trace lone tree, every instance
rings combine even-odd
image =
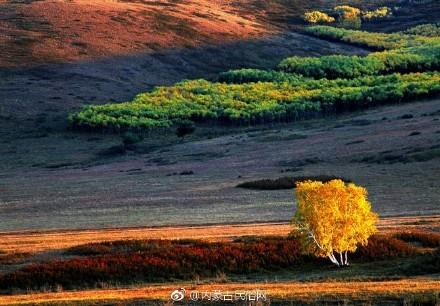
[[[320,257],[328,257],[336,266],[349,266],[347,253],[356,251],[358,245],[367,245],[369,237],[377,231],[375,224],[377,220],[377,215],[371,211],[371,205],[367,198],[367,192],[365,188],[350,183],[346,185],[342,180],[337,179],[324,183],[317,181],[307,181],[298,183],[296,188],[297,206],[297,210],[293,220],[294,224],[298,226],[304,247],[306,251]]]

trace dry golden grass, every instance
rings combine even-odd
[[[218,289],[222,292],[233,292],[241,290],[246,291],[258,289],[265,291],[269,299],[283,299],[292,298],[304,300],[309,300],[337,295],[339,299],[346,298],[368,298],[381,296],[392,297],[413,294],[429,293],[436,294],[440,292],[440,281],[425,279],[410,279],[408,280],[369,282],[326,282],[304,283],[293,282],[246,284],[220,284],[198,285],[185,284],[173,285],[154,285],[146,287],[123,289],[94,290],[45,293],[35,293],[0,297],[0,305],[8,305],[34,303],[63,302],[68,301],[73,303],[82,301],[117,300],[147,299],[164,300],[168,300],[171,292],[178,286],[182,286],[188,291],[211,292]]]
[[[241,39],[253,38],[270,32],[270,26],[257,21],[256,15],[263,13],[256,11],[240,15],[228,1],[211,1],[203,0],[179,2],[166,0],[153,1],[145,0],[124,0],[120,1],[104,0],[89,1],[85,0],[59,1],[44,0],[42,1],[1,1],[0,8],[4,14],[0,26],[4,35],[0,35],[0,44],[5,47],[0,50],[0,66],[30,65],[51,61],[69,61],[81,59],[88,59],[105,56],[124,55],[170,47],[175,48],[200,45],[204,43],[225,42]]]
[[[201,239],[211,241],[219,241],[241,236],[257,236],[286,235],[292,230],[292,226],[288,223],[255,223],[253,224],[222,225],[167,227],[147,228],[122,228],[87,230],[55,231],[37,232],[22,232],[0,233],[0,250],[8,252],[36,252],[67,248],[86,243],[132,239]],[[388,232],[399,231],[416,228],[419,229],[431,229],[440,226],[440,216],[420,216],[418,217],[403,217],[383,218],[379,220],[378,227],[383,232]]]

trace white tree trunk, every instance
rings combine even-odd
[[[348,266],[349,265],[348,260],[348,253],[346,250],[345,255],[345,265]]]
[[[335,257],[333,253],[332,253],[329,255],[328,256],[332,263],[333,263],[339,267],[340,265],[340,264]]]

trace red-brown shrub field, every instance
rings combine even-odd
[[[412,243],[419,243],[421,246],[429,248],[435,248],[440,247],[440,233],[433,232],[411,231],[406,231],[408,232],[403,232],[397,233],[394,237],[401,240]]]
[[[59,285],[65,288],[94,287],[104,282],[113,284],[142,282],[163,281],[177,279],[191,279],[199,276],[206,277],[214,277],[220,273],[242,273],[285,268],[299,263],[307,258],[301,255],[299,241],[292,239],[280,239],[274,238],[249,242],[219,243],[207,243],[196,241],[163,241],[159,240],[141,241],[122,241],[84,245],[70,249],[68,253],[72,255],[80,255],[78,258],[29,265],[13,273],[7,274],[0,277],[0,288],[12,288],[29,289],[52,288]]]
[[[359,247],[353,257],[367,261],[385,259],[396,257],[406,256],[418,254],[419,252],[417,248],[403,241],[393,237],[386,236],[372,235],[368,241],[368,245]]]
[[[329,264],[322,260],[310,257],[302,254],[299,240],[294,235],[287,238],[278,237],[260,238],[245,238],[229,242],[222,242],[212,243],[193,240],[129,240],[88,244],[71,248],[67,250],[66,254],[75,258],[31,264],[11,273],[0,275],[0,288],[4,292],[16,289],[28,290],[54,289],[60,286],[65,289],[98,287],[104,285],[111,285],[180,280],[188,280],[200,278],[213,277],[224,274],[242,274],[256,272],[274,271],[302,265],[306,263],[321,267]],[[406,242],[390,236],[377,235],[370,238],[368,246],[360,247],[352,257],[355,261],[362,262],[414,255],[420,253],[416,247]]]

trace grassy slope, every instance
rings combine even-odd
[[[162,50],[170,47],[174,48],[235,41],[241,39],[251,39],[288,28],[297,27],[302,24],[300,17],[304,11],[312,9],[329,9],[339,2],[335,0],[310,2],[303,0],[290,1],[282,0],[261,1],[257,0],[233,1],[182,0],[178,1],[163,0],[157,1],[124,0],[120,1],[99,0],[91,2],[82,0],[65,1],[20,1],[2,0],[0,4],[4,17],[0,22],[0,26],[5,34],[0,38],[0,42],[3,47],[0,51],[0,66],[26,66],[56,61],[71,61]],[[389,0],[375,0],[363,1],[349,1],[356,5],[367,8],[394,3]],[[419,8],[424,19],[428,21],[433,10],[432,3]],[[407,18],[401,18],[400,24],[414,22]],[[408,13],[403,9],[402,14]]]
[[[68,1],[1,1],[0,5],[5,13],[0,25],[6,32],[0,41],[4,47],[0,51],[0,66],[26,66],[56,61],[66,61],[90,59],[106,56],[124,55],[143,52],[159,51],[163,49],[200,46],[204,44],[223,43],[246,39],[252,39],[273,33],[281,28],[285,28],[289,17],[296,16],[308,7],[307,1],[286,2],[277,0],[267,3],[255,0],[237,1],[213,1],[199,0],[171,1],[167,0],[153,1],[129,1],[125,0],[119,1],[100,0],[91,2],[82,0]]]

